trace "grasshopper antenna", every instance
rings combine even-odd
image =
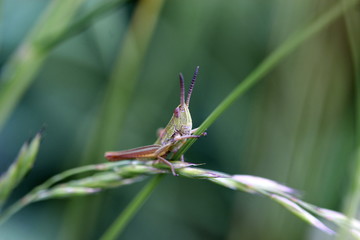
[[[186,103],[187,106],[189,106],[191,96],[194,85],[198,74],[199,66],[197,66],[194,73],[189,89],[187,98]]]
[[[179,74],[180,84],[180,105],[184,105],[185,103],[185,95],[184,82],[184,78],[182,74],[182,73]]]

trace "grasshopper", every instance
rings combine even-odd
[[[192,134],[198,129],[192,129],[192,118],[189,109],[189,105],[192,92],[198,73],[199,67],[196,67],[189,89],[186,101],[185,97],[184,79],[182,73],[179,74],[180,84],[180,105],[176,107],[170,120],[166,127],[158,132],[158,138],[153,145],[149,145],[122,151],[110,152],[105,152],[105,157],[110,161],[116,161],[132,159],[143,160],[152,160],[156,159],[170,167],[173,175],[177,176],[174,166],[166,158],[167,154],[177,152],[186,141],[188,138],[197,138],[207,134],[197,135]],[[184,161],[183,155],[180,160]]]

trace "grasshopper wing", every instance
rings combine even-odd
[[[156,144],[154,145],[149,145],[122,151],[108,152],[105,153],[105,158],[106,158],[110,161],[117,161],[129,159],[142,159],[155,158],[157,157],[155,153],[161,146]]]

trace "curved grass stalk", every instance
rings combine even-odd
[[[42,188],[38,187],[10,207],[0,215],[0,223],[2,223],[18,211],[33,202],[50,199],[89,195],[103,190],[137,182],[143,180],[150,175],[156,175],[131,202],[104,234],[101,239],[106,240],[116,239],[132,218],[136,214],[158,184],[166,172],[171,174],[170,166],[152,161],[125,161],[121,164],[115,163],[105,164],[91,165],[73,169],[64,172],[59,175],[58,179],[63,179],[74,174],[81,173],[91,173],[95,170],[101,172],[79,179],[61,183],[57,182],[57,184],[47,188]],[[255,176],[247,175],[232,175],[216,171],[196,167],[192,164],[188,163],[175,161],[173,165],[177,168],[177,172],[181,176],[189,178],[206,180],[230,189],[264,196],[278,203],[303,220],[324,232],[331,235],[336,233],[323,223],[323,218],[342,228],[347,229],[354,237],[360,237],[360,223],[357,219],[347,218],[345,215],[335,211],[318,207],[303,201],[298,196],[298,192],[291,188],[271,180]],[[42,184],[43,187],[51,185],[49,184]]]

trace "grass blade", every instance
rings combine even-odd
[[[16,160],[14,162],[5,173],[1,176],[0,181],[0,208],[1,208],[14,188],[18,185],[29,170],[31,170],[39,149],[41,139],[41,135],[39,132],[30,143],[26,143],[23,145],[18,155]]]

